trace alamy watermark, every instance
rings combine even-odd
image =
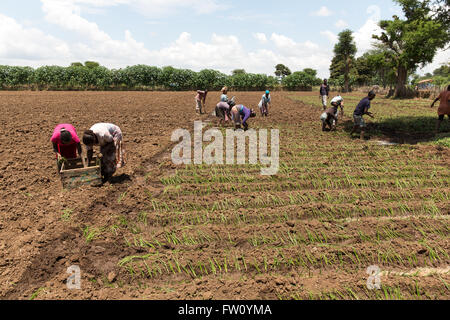
[[[70,275],[67,279],[66,284],[68,289],[71,290],[75,290],[73,289],[80,290],[81,288],[81,271],[80,267],[76,265],[73,265],[68,268],[66,273],[70,274]]]
[[[177,129],[172,133],[171,142],[181,141],[172,149],[172,160],[175,165],[188,164],[204,164],[231,165],[236,164],[241,165],[246,164],[246,140],[248,137],[248,163],[254,165],[258,164],[258,159],[260,164],[267,167],[261,167],[261,175],[277,175],[279,168],[279,129],[270,129],[270,157],[268,154],[268,129],[262,129],[257,130],[251,129],[246,131],[240,130],[227,129],[224,137],[221,130],[217,128],[213,128],[208,130],[203,133],[203,129],[206,124],[201,121],[194,121],[193,145],[191,135],[189,131],[185,129]],[[210,144],[203,148],[203,142],[210,142]],[[225,162],[224,159],[224,149],[225,151]]]
[[[370,290],[381,289],[381,280],[380,275],[381,271],[379,267],[375,265],[374,265],[367,267],[366,273],[370,275],[369,276],[367,280],[367,288]]]

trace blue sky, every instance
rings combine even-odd
[[[0,64],[37,66],[46,65],[67,65],[75,61],[95,60],[108,67],[118,68],[141,63],[161,67],[166,65],[197,70],[212,68],[228,73],[237,68],[243,68],[249,72],[272,74],[277,63],[285,63],[293,72],[308,67],[316,69],[321,77],[327,77],[333,49],[338,33],[347,27],[353,31],[360,55],[371,47],[371,34],[380,32],[376,24],[380,19],[391,18],[393,14],[401,15],[400,9],[390,0],[299,1],[283,0],[278,1],[194,0],[1,0],[0,5]],[[432,70],[441,63],[450,60],[449,51],[439,53],[433,63],[425,68],[423,72]]]

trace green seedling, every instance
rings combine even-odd
[[[38,289],[34,292],[32,294],[29,299],[30,300],[35,300],[41,292],[45,290],[45,289],[46,288],[42,287]]]
[[[72,209],[64,209],[61,218],[64,221],[69,221],[71,219],[71,215],[73,211]]]

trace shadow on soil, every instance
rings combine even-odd
[[[438,136],[435,133],[436,123],[437,117],[430,117],[420,116],[416,117],[407,116],[401,117],[386,119],[376,123],[372,122],[367,124],[366,135],[372,137],[371,139],[377,137],[389,142],[401,144],[416,144],[420,142],[429,142],[434,141],[438,138],[450,137],[450,121],[447,117],[442,121]],[[342,123],[344,130],[350,134],[353,128],[353,121],[347,118]]]
[[[114,184],[121,184],[125,182],[131,181],[132,180],[130,176],[127,174],[122,174],[122,175],[110,177],[112,178],[109,181],[109,183]]]

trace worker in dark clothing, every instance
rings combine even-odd
[[[330,88],[327,82],[327,79],[324,79],[324,80],[320,87],[320,99],[322,103],[323,109],[324,110],[328,109],[327,108],[327,102],[329,94]]]

